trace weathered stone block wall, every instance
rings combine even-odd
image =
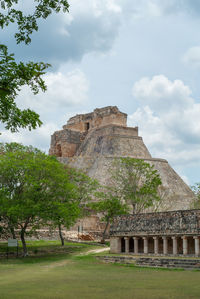
[[[89,114],[77,115],[69,119],[66,125],[63,126],[63,129],[68,129],[81,132],[85,132],[88,131],[88,128],[86,124],[89,123],[91,129],[91,125],[93,114],[91,113],[87,113]]]
[[[120,112],[116,106],[110,106],[103,108],[99,109],[95,109],[94,112],[85,114],[77,115],[74,117],[70,118],[66,125],[63,126],[63,129],[69,129],[77,131],[84,132],[97,128],[111,124],[121,126],[127,126],[127,115],[124,113]]]
[[[143,141],[141,137],[138,136],[138,128],[130,128],[108,125],[109,126],[102,127],[93,131],[89,132],[79,148],[75,156],[87,156],[92,157],[97,155],[108,156],[131,156],[137,158],[143,158],[144,156],[147,158],[151,158],[151,156]]]
[[[83,227],[83,231],[86,232],[91,232],[95,231],[96,232],[100,232],[104,229],[105,225],[102,221],[101,223],[99,216],[95,215],[92,215],[88,217],[85,217],[81,219],[73,226],[69,229],[77,231],[79,226],[81,225]]]
[[[126,235],[129,236],[136,235],[140,236],[162,235],[160,236],[169,235],[191,235],[200,234],[200,210],[186,210],[182,211],[163,212],[155,213],[146,213],[135,215],[128,215],[116,217],[113,223],[110,228],[110,236],[122,236]]]
[[[84,139],[85,137],[85,133],[83,133],[76,131],[69,130],[65,129],[66,130],[56,131],[51,137],[51,144],[49,152],[50,155],[54,155],[58,157],[70,157],[74,156],[81,143]]]

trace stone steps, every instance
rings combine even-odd
[[[118,256],[98,256],[99,259],[102,260],[107,263],[111,263],[130,264],[134,264],[138,266],[145,267],[151,267],[168,268],[172,268],[193,269],[199,269],[200,271],[200,259],[189,259],[161,258],[150,258],[140,257]]]
[[[150,258],[140,258],[136,260],[136,265],[141,266],[158,267],[175,268],[194,269],[200,269],[200,260],[196,259],[195,260],[191,259],[176,259]]]

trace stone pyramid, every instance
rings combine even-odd
[[[62,130],[55,132],[51,137],[51,144],[49,154],[57,156],[61,162],[83,170],[91,177],[96,179],[103,184],[108,184],[110,175],[109,169],[112,167],[113,160],[117,157],[127,157],[140,158],[153,165],[159,172],[162,182],[161,194],[162,200],[160,204],[156,209],[159,211],[176,210],[183,210],[191,208],[191,204],[194,197],[193,192],[168,163],[166,160],[152,157],[144,143],[142,137],[138,136],[138,127],[127,127],[127,115],[119,111],[116,106],[109,106],[99,109],[95,109],[92,113],[77,115],[69,119],[66,125],[64,125]]]

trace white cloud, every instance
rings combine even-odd
[[[185,64],[195,68],[200,68],[200,46],[194,46],[196,47],[192,47],[187,50],[184,55],[182,59]]]
[[[165,158],[175,165],[193,165],[198,163],[200,154],[200,117],[200,106],[191,96],[191,90],[180,80],[171,81],[162,75],[151,78],[143,78],[134,84],[133,89],[133,95],[143,106],[137,109],[136,112],[129,116],[129,124],[139,126],[140,132],[151,151],[154,156]]]
[[[118,2],[120,1],[112,0],[88,0],[84,1],[74,0],[73,1],[69,1],[70,5],[70,13],[75,16],[78,15],[88,14],[93,15],[96,17],[98,17],[104,15],[104,17],[107,12],[116,13],[121,13],[121,6]]]
[[[35,59],[49,62],[58,67],[64,62],[71,61],[80,61],[84,55],[95,52],[103,54],[108,53],[112,50],[115,41],[118,36],[122,24],[130,20],[144,19],[146,20],[163,16],[167,14],[176,14],[183,11],[186,13],[189,6],[194,12],[197,6],[188,4],[186,0],[182,0],[180,5],[177,0],[98,0],[87,0],[83,1],[77,0],[69,0],[70,6],[69,13],[52,14],[47,20],[39,22],[39,31],[32,34],[32,42],[29,47],[17,46],[14,40],[9,37],[14,35],[15,27],[10,27],[12,31],[7,31],[3,30],[1,37],[1,42],[5,42],[16,54],[17,58],[23,57],[24,60]],[[28,7],[33,7],[33,4],[26,4],[25,8]]]
[[[40,92],[38,95],[33,95],[28,88],[24,88],[17,98],[17,103],[20,108],[23,109],[31,108],[39,114],[43,124],[40,128],[31,131],[20,129],[20,133],[10,133],[1,126],[0,131],[3,135],[0,135],[1,142],[18,142],[27,145],[32,145],[41,149],[47,152],[50,144],[50,138],[54,131],[62,129],[62,126],[67,122],[68,118],[74,115],[74,111],[79,111],[84,109],[84,104],[86,104],[88,99],[89,82],[84,73],[78,69],[72,71],[65,74],[60,71],[53,73],[47,73],[44,78],[48,88],[45,93]]]
[[[152,78],[152,79],[145,77],[140,80],[134,84],[132,91],[133,96],[141,102],[149,105],[155,110],[159,110],[160,113],[164,113],[169,109],[174,109],[178,108],[180,109],[184,109],[190,106],[194,101],[190,98],[191,91],[187,85],[186,87],[181,80],[170,81],[168,78],[163,75],[159,75]]]
[[[115,0],[88,0],[83,1],[77,0],[70,1],[70,12],[66,13],[52,14],[47,20],[39,22],[39,28],[40,30],[32,35],[32,41],[28,48],[22,45],[17,46],[11,35],[13,38],[15,28],[10,27],[10,32],[2,31],[1,42],[5,42],[15,53],[18,59],[30,60],[30,58],[45,61],[47,61],[55,66],[59,67],[63,62],[72,61],[80,61],[85,54],[97,52],[98,53],[109,53],[112,49],[113,44],[118,34],[121,23],[122,13],[121,5]]]
[[[89,82],[84,73],[78,69],[72,71],[65,74],[61,72],[52,73],[48,73],[43,77],[47,86],[47,91],[44,93],[40,92],[38,95],[34,96],[28,88],[24,88],[17,99],[18,105],[22,108],[29,108],[34,109],[41,112],[45,111],[45,113],[54,113],[56,109],[65,109],[70,106],[76,106],[85,104],[87,102],[89,86]]]
[[[113,0],[107,0],[106,3],[107,8],[111,11],[115,12],[116,13],[121,13],[122,11],[121,7],[118,3],[117,5],[117,1]]]

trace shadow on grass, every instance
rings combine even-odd
[[[27,246],[29,255],[27,257],[23,257],[23,253],[21,244],[19,244],[19,257],[13,256],[15,255],[10,255],[8,259],[6,257],[7,243],[0,243],[0,254],[1,252],[0,260],[0,264],[33,264],[50,262],[57,261],[70,258],[73,255],[79,254],[81,252],[89,251],[87,250],[95,247],[90,245],[78,243],[70,243],[68,242],[62,247],[58,241],[28,241]]]

